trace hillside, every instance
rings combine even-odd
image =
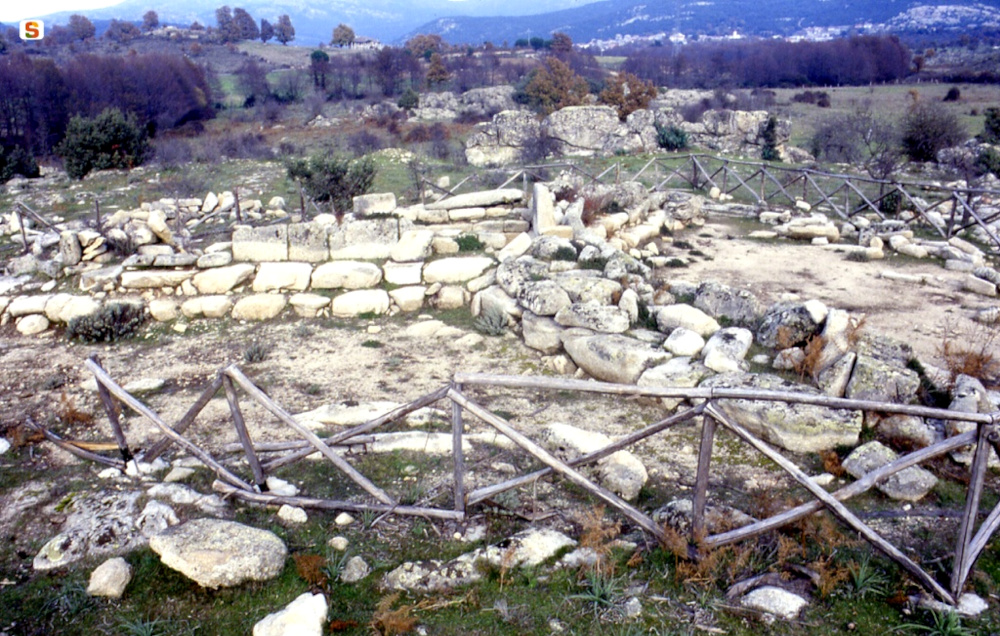
[[[570,34],[576,42],[613,39],[617,34],[642,36],[679,32],[688,35],[701,34],[713,36],[730,35],[735,29],[743,34],[761,36],[803,34],[807,29],[856,28],[862,31],[886,28],[899,31],[951,30],[956,32],[970,28],[997,28],[1000,24],[1000,10],[997,2],[979,3],[956,0],[945,3],[932,3],[902,0],[874,3],[861,0],[804,3],[785,0],[735,0],[710,2],[690,0],[649,0],[626,2],[605,0],[579,7],[532,16],[525,16],[498,21],[492,18],[460,17],[441,18],[418,27],[414,32],[438,33],[451,42],[513,41],[519,38],[546,37],[556,30]]]

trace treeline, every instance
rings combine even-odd
[[[623,70],[662,86],[685,88],[835,86],[892,82],[905,77],[911,70],[911,51],[894,36],[860,36],[824,42],[803,42],[769,41],[696,43],[678,47],[654,46],[633,51],[624,62]]]
[[[212,93],[204,69],[178,55],[155,54],[120,56],[81,55],[60,66],[49,59],[40,59],[20,53],[0,56],[0,143],[5,150],[16,148],[33,156],[50,155],[63,138],[73,116],[94,117],[109,107],[128,114],[153,137],[158,130],[173,128],[188,123],[213,117]]]

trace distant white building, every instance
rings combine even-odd
[[[382,48],[382,43],[376,39],[365,36],[358,36],[348,47],[355,50],[372,50]]]

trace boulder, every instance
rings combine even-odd
[[[729,287],[715,281],[707,281],[699,285],[692,306],[725,323],[755,329],[760,321],[764,313],[764,308],[755,295],[748,291]]]
[[[889,440],[898,447],[917,449],[929,446],[943,438],[942,431],[929,424],[922,417],[902,414],[893,414],[880,420],[877,425],[878,436],[882,439]]]
[[[534,183],[531,205],[531,227],[537,233],[541,233],[548,229],[557,225],[552,194],[544,184],[540,183]]]
[[[253,264],[242,263],[229,266],[215,268],[200,272],[193,277],[192,283],[200,294],[224,294],[250,279],[256,270]]]
[[[574,303],[564,307],[555,314],[555,321],[565,327],[581,327],[604,333],[623,333],[629,329],[630,322],[628,313],[618,307],[600,305],[594,302]]]
[[[527,311],[540,316],[554,316],[562,310],[570,306],[571,302],[569,296],[561,287],[551,280],[544,280],[535,282],[527,282],[523,285],[518,299],[520,303]]]
[[[915,502],[924,498],[937,484],[937,477],[919,466],[910,466],[877,483],[875,487],[892,499]],[[843,462],[843,468],[856,479],[860,479],[866,474],[898,459],[899,454],[877,441],[871,441],[853,450]]]
[[[66,267],[71,267],[79,264],[82,258],[82,248],[78,236],[76,232],[67,230],[60,233],[59,251],[62,258],[63,265]]]
[[[622,126],[616,110],[609,106],[573,106],[560,109],[552,113],[545,119],[543,126],[548,137],[556,141],[558,150],[561,154],[569,156],[590,156],[615,149],[616,142],[621,135],[620,130]]]
[[[386,313],[389,308],[389,295],[385,290],[375,289],[373,290],[359,290],[347,292],[334,298],[331,304],[331,312],[334,317],[355,317],[361,314],[372,313],[377,315]]]
[[[87,595],[116,599],[121,598],[132,577],[132,568],[123,557],[114,557],[102,563],[91,573],[87,589]]]
[[[854,352],[848,352],[842,356],[835,362],[824,370],[820,372],[816,378],[817,386],[827,395],[834,397],[843,397],[852,376],[857,356]],[[802,351],[800,348],[793,351]]]
[[[150,538],[149,543],[151,550],[158,554],[164,565],[180,572],[203,587],[212,589],[236,586],[248,581],[266,581],[277,577],[282,571],[288,551],[281,539],[271,532],[224,520],[204,518],[192,520],[172,527]]]
[[[50,324],[49,320],[44,315],[38,314],[31,314],[17,319],[16,328],[21,335],[28,336],[36,335],[45,331],[49,328]]]
[[[622,285],[616,281],[601,277],[598,272],[593,272],[593,276],[584,275],[585,270],[572,270],[563,274],[557,275],[554,279],[569,295],[573,303],[584,303],[593,301],[603,305],[612,305],[614,298],[622,293]]]
[[[862,416],[860,412],[805,404],[788,404],[776,401],[721,399],[716,404],[737,423],[764,440],[785,449],[797,452],[816,452],[842,446],[852,446],[857,445],[862,426]],[[818,390],[808,386],[793,383],[776,376],[765,374],[729,373],[707,378],[699,386],[709,388],[736,388],[770,390],[811,394],[819,394]]]
[[[686,304],[675,304],[662,307],[656,312],[656,318],[659,329],[667,334],[680,326],[690,330],[704,337],[710,336],[720,329],[719,323],[702,311]]]
[[[311,285],[312,289],[368,289],[374,287],[382,281],[382,271],[377,265],[367,262],[345,260],[331,262],[320,265],[312,272]]]
[[[150,301],[148,308],[153,319],[159,322],[164,322],[176,319],[178,315],[178,307],[175,301],[168,299],[157,299]]]
[[[288,231],[285,225],[260,227],[238,226],[234,229],[232,237],[232,249],[233,259],[237,261],[258,262],[265,262],[284,261],[288,260]]]
[[[739,371],[743,360],[751,347],[753,340],[753,334],[747,329],[736,327],[730,327],[719,330],[708,340],[702,352],[705,366],[718,373],[725,373]]]
[[[682,327],[674,328],[666,339],[663,344],[664,349],[676,356],[695,356],[702,351],[705,345],[705,339],[697,333],[689,329]]]
[[[574,363],[594,378],[609,382],[628,384],[633,384],[646,369],[669,360],[670,354],[649,344],[620,335],[599,335],[566,339],[563,346]]]
[[[303,293],[299,293],[291,296],[289,302],[298,316],[305,318],[313,318],[319,315],[320,310],[329,305],[332,300],[328,297],[315,294]]]
[[[516,301],[505,293],[503,289],[497,285],[493,285],[475,294],[472,302],[471,311],[474,316],[478,316],[482,315],[484,311],[489,311],[491,307],[495,307],[509,316],[513,316],[518,317],[522,315],[522,310]]]
[[[496,113],[490,122],[479,124],[466,141],[466,158],[472,166],[504,165],[516,162],[522,157],[523,146],[539,138],[541,127],[537,117],[531,112],[511,109]]]
[[[196,266],[200,269],[206,269],[223,267],[231,264],[233,260],[231,252],[225,251],[219,252],[207,253],[199,257],[196,261]]]
[[[769,307],[763,317],[757,333],[757,340],[763,346],[774,349],[782,349],[805,344],[809,338],[818,332],[822,320],[816,320],[815,313],[807,303],[778,303]]]
[[[948,410],[969,413],[989,413],[996,409],[991,405],[986,389],[980,380],[964,374],[960,374],[956,377]],[[972,422],[949,420],[945,423],[946,435],[952,436],[976,429],[977,425]],[[971,463],[976,445],[973,444],[951,453],[952,458],[959,463],[966,464]],[[989,462],[992,466],[996,461],[996,457],[991,453]]]
[[[87,494],[81,494],[63,503],[61,513],[66,516],[59,533],[44,545],[32,561],[34,570],[45,571],[63,567],[82,559],[126,553],[143,545],[145,540],[136,527],[136,503],[140,493],[133,491],[116,492],[99,491]]]
[[[154,209],[149,212],[147,219],[147,224],[149,228],[157,238],[164,243],[169,245],[173,244],[173,233],[167,224],[166,219],[166,215],[162,210]]]
[[[437,260],[426,264],[423,270],[423,276],[425,284],[442,283],[460,283],[469,281],[483,274],[495,261],[489,257],[451,257]]]
[[[548,355],[559,352],[562,348],[561,334],[565,329],[551,318],[538,316],[526,310],[522,316],[521,326],[525,345]]]
[[[233,302],[230,297],[222,295],[213,295],[211,296],[201,296],[188,299],[181,306],[181,313],[188,318],[195,318],[201,316],[208,318],[219,318],[225,316],[233,306]]]
[[[392,301],[402,311],[406,312],[419,311],[423,306],[425,296],[426,288],[419,285],[398,288],[388,292]]]
[[[258,293],[283,290],[302,291],[308,287],[313,271],[312,265],[308,263],[290,262],[268,262],[260,264],[252,285],[253,291]]]
[[[893,402],[905,404],[911,402],[915,397],[920,385],[920,379],[915,371],[885,362],[869,355],[859,354],[856,359],[851,376],[844,395],[851,399]]]
[[[518,258],[526,253],[532,247],[532,240],[530,235],[525,232],[522,232],[509,242],[497,255],[498,260],[502,263],[509,260]]]
[[[690,388],[697,386],[707,376],[711,374],[710,370],[702,364],[694,362],[688,357],[676,357],[662,364],[649,368],[642,373],[637,382],[637,386],[648,387],[667,387]]]
[[[445,285],[431,298],[431,305],[439,310],[455,309],[464,306],[465,302],[465,292],[461,287],[452,285]]]
[[[422,272],[424,263],[420,262],[412,262],[398,263],[390,261],[383,265],[384,278],[386,282],[395,285],[419,285],[422,281]]]
[[[496,273],[496,282],[508,296],[515,298],[519,297],[523,286],[527,283],[548,277],[549,268],[548,264],[528,256],[523,256],[518,258],[505,261],[498,266]]]
[[[285,296],[272,294],[256,294],[239,299],[233,308],[231,317],[236,320],[252,320],[256,321],[272,319],[282,312],[287,303]]]
[[[366,563],[364,559],[359,556],[352,556],[346,563],[340,576],[340,581],[348,584],[355,583],[366,578],[371,571],[371,567]]]
[[[745,595],[740,601],[742,606],[779,617],[785,620],[792,620],[798,617],[803,608],[808,605],[807,601],[799,595],[779,587],[771,586],[764,586],[755,589]]]

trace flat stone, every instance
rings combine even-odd
[[[366,289],[374,287],[382,281],[382,271],[377,265],[368,262],[344,260],[325,263],[317,267],[312,274],[311,288],[316,289]]]
[[[196,266],[200,269],[206,269],[222,267],[232,264],[233,258],[232,253],[228,251],[222,251],[213,253],[207,253],[199,257],[196,262]]]
[[[291,296],[289,301],[298,316],[306,318],[312,318],[317,316],[320,310],[330,304],[331,299],[327,297],[315,294],[299,293]]]
[[[459,208],[480,207],[487,207],[518,202],[522,200],[524,196],[522,190],[515,188],[507,188],[494,190],[475,192],[457,195],[443,200],[424,205],[427,210],[450,210]]]
[[[391,192],[386,193],[372,193],[353,197],[353,211],[356,215],[363,216],[373,214],[383,214],[393,212],[397,206],[397,202],[396,195]]]
[[[132,577],[132,568],[123,557],[114,557],[104,562],[91,573],[86,591],[89,596],[96,596],[117,599],[121,597]]]
[[[882,401],[906,404],[914,400],[920,385],[919,377],[914,370],[897,366],[865,354],[859,354],[855,362],[850,380],[846,388],[845,396],[850,399]]]
[[[252,636],[321,636],[328,612],[327,602],[323,594],[306,592],[298,597],[282,610],[268,615],[253,626]]]
[[[991,297],[995,297],[998,295],[996,283],[986,280],[971,275],[963,279],[962,284],[964,290],[980,295]]]
[[[80,279],[79,286],[82,291],[90,291],[94,289],[102,287],[106,284],[111,283],[117,284],[119,278],[123,271],[122,265],[115,265],[86,271],[81,274]]]
[[[45,295],[33,295],[31,296],[19,296],[10,301],[7,307],[7,313],[12,317],[18,317],[35,314],[45,314],[46,308],[53,296]]]
[[[434,232],[430,230],[408,230],[401,235],[398,243],[391,248],[390,253],[391,260],[397,262],[406,262],[421,261],[433,255],[431,246],[434,236]]]
[[[513,239],[498,253],[497,258],[501,263],[511,259],[515,259],[523,255],[531,248],[532,242],[531,236],[524,231]]]
[[[165,565],[180,572],[203,587],[211,589],[236,586],[248,581],[266,581],[277,577],[283,570],[288,547],[272,532],[246,526],[235,522],[215,519],[195,519],[167,529],[162,533],[150,538],[149,545]]]
[[[258,293],[283,290],[302,291],[308,288],[313,271],[312,265],[308,263],[290,262],[266,262],[260,264],[252,285],[253,291]]]
[[[239,299],[233,308],[232,317],[236,320],[267,320],[276,317],[285,307],[287,303],[285,296],[273,294],[256,294]]]
[[[419,285],[398,288],[389,292],[389,296],[401,311],[407,312],[418,311],[423,307],[425,296],[426,288]]]
[[[399,240],[401,220],[394,218],[374,218],[346,220],[340,225],[331,227],[329,231],[330,260],[379,260],[389,258],[392,248]]]
[[[423,262],[414,262],[400,263],[389,261],[384,264],[382,268],[385,281],[393,285],[419,285],[422,281]]]
[[[389,294],[384,290],[378,289],[376,290],[361,290],[351,291],[340,295],[333,299],[331,306],[331,314],[336,317],[353,317],[364,313],[385,314],[389,308]]]
[[[521,317],[522,333],[525,345],[549,355],[562,351],[562,343],[560,334],[566,329],[551,318],[539,316],[530,312],[524,312]]]
[[[773,615],[786,620],[791,620],[797,618],[803,608],[809,603],[799,595],[774,586],[765,586],[753,590],[742,598],[741,604],[746,607]]]
[[[163,254],[155,256],[152,263],[153,267],[163,268],[172,267],[189,267],[195,265],[198,260],[198,255],[184,253],[182,254],[171,253],[173,254]]]

